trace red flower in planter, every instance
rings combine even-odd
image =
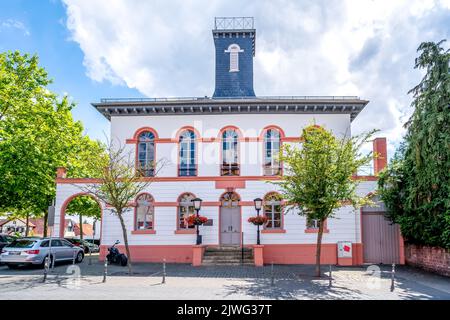
[[[198,215],[200,216],[194,215],[189,215],[186,220],[187,224],[190,225],[201,225],[207,222],[208,218]]]
[[[260,225],[260,226],[265,224],[266,222],[267,224],[268,218],[265,216],[255,216],[248,218],[248,222],[251,223],[255,225]]]

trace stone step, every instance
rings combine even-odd
[[[243,258],[240,256],[204,256],[203,259],[204,260],[218,261],[233,260],[239,260],[239,261]],[[244,255],[244,260],[253,260],[253,257],[245,257]]]
[[[242,249],[241,247],[237,246],[224,246],[220,247],[214,246],[213,247],[209,246],[210,247],[206,247],[205,251],[241,251]],[[244,251],[252,251],[252,248],[250,248],[244,247]]]
[[[242,252],[206,252],[205,251],[204,256],[242,256]],[[253,253],[251,252],[244,252],[243,255],[246,256],[253,256]]]
[[[254,265],[253,252],[252,248],[242,248],[238,246],[219,246],[211,247],[211,246],[206,248],[203,257],[202,265],[212,266],[215,265]]]
[[[236,259],[218,260],[205,260],[205,258],[202,262],[202,265],[214,265],[233,264],[242,264],[240,263],[249,264],[254,264],[254,261],[249,259],[242,261],[240,259]]]
[[[237,262],[226,262],[222,263],[210,262],[203,262],[202,265],[205,266],[238,266],[242,265],[249,266],[254,266],[254,262],[252,261],[250,262],[243,262],[245,263]]]

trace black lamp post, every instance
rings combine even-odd
[[[261,198],[258,198],[254,199],[254,205],[257,212],[257,216],[259,217],[259,213],[262,207],[263,200]],[[257,228],[257,245],[260,245],[260,226],[258,223]]]
[[[201,210],[202,199],[198,198],[196,198],[192,200],[194,205],[194,209],[196,210],[196,216],[198,219],[200,208]],[[199,234],[199,226],[200,225],[196,224],[196,245],[200,245],[202,242],[202,238]]]

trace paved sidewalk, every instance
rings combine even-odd
[[[106,283],[102,283],[103,275],[103,264],[94,257],[92,265],[88,265],[88,256],[83,263],[74,268],[69,264],[57,265],[46,282],[42,284],[43,270],[34,268],[23,268],[16,270],[10,270],[4,266],[0,266],[0,299],[183,299],[187,300],[202,299],[385,299],[389,300],[408,299],[450,299],[450,278],[442,277],[402,266],[397,268],[394,292],[390,291],[391,282],[389,266],[364,268],[356,267],[332,267],[332,286],[329,287],[328,266],[323,267],[323,278],[314,278],[314,266],[304,265],[274,265],[273,280],[271,285],[271,266],[257,268],[252,266],[194,267],[184,264],[168,264],[166,268],[167,274],[166,283],[162,285],[162,264],[134,264],[132,277],[127,274],[127,268],[113,265],[108,268],[108,277]]]

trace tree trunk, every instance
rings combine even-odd
[[[316,275],[317,277],[321,277],[320,259],[321,255],[321,249],[323,230],[324,220],[322,220],[320,221],[319,230],[317,236],[316,255]]]
[[[80,239],[83,240],[83,226],[82,215],[83,214],[79,213],[79,225]]]
[[[43,220],[44,218],[43,231],[43,237],[47,237],[48,236],[47,232],[48,224],[48,212],[45,212],[44,216]]]
[[[127,232],[126,227],[123,219],[122,212],[119,212],[118,210],[117,214],[119,218],[121,224],[123,235],[124,242],[127,256],[128,260],[128,266],[129,274],[131,277],[132,273],[131,257],[128,243]]]
[[[26,222],[25,233],[25,237],[28,237],[29,231],[29,212],[27,212],[26,215]]]

